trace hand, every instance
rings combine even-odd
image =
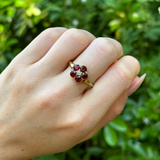
[[[121,59],[122,53],[122,46],[115,40],[108,38],[96,38],[90,33],[84,30],[59,28],[50,28],[43,32],[34,40],[16,57],[13,60],[0,76],[0,152],[0,160],[24,160],[42,155],[61,152],[67,150],[77,144],[90,138],[101,128],[121,113],[129,94],[135,91],[143,81],[144,77],[140,78],[136,76],[140,69],[138,61],[134,58],[130,56],[125,56]],[[70,76],[71,69],[68,65],[69,60],[74,60],[74,63],[87,66],[89,78],[92,82],[96,81],[93,88],[86,90],[88,84],[75,82]]]

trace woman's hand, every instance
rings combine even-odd
[[[18,55],[2,73],[0,77],[0,160],[24,160],[42,155],[61,152],[67,150],[77,144],[92,137],[96,132],[110,121],[120,114],[129,95],[139,87],[145,76],[141,78],[137,77],[140,67],[138,61],[134,58],[130,56],[125,56],[121,59],[122,53],[122,46],[115,40],[108,38],[96,38],[90,33],[84,30],[59,28],[50,28],[41,33],[37,38]],[[87,86],[85,83],[79,83],[70,77],[71,68],[67,64],[72,59],[74,63],[87,66],[89,78],[92,82],[96,81],[93,88],[86,90]]]

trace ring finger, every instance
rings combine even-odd
[[[122,52],[122,47],[118,41],[108,38],[96,38],[83,53],[76,59],[75,58],[74,64],[77,64],[86,66],[88,71],[89,75],[88,79],[92,82],[96,80],[98,78],[106,71],[109,66],[122,56],[123,50]],[[71,70],[70,66],[69,68],[65,69],[67,70],[63,73],[66,74],[63,76],[68,77],[67,82],[68,86],[72,86],[73,88],[77,88],[80,92],[77,94],[81,94],[86,88],[87,85],[84,83],[79,84],[81,85],[76,84],[79,82],[74,81],[74,83],[72,78],[68,76]]]

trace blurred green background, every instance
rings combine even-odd
[[[0,71],[1,73],[15,56],[43,30],[49,27],[54,27],[61,26],[69,28],[79,28],[87,30],[96,36],[109,37],[117,39],[123,45],[124,55],[131,55],[135,57],[140,61],[141,67],[140,75],[147,73],[145,81],[139,90],[130,96],[123,112],[115,119],[98,132],[94,137],[87,141],[76,146],[68,151],[62,153],[34,158],[34,160],[118,160],[160,160],[160,87],[160,0],[45,0],[41,1],[37,0],[0,0]]]

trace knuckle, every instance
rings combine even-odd
[[[23,77],[22,74],[20,71],[14,70],[16,71],[12,72],[12,82],[11,80],[10,84],[12,88],[12,91],[15,95],[19,95],[24,93],[28,93],[31,92],[34,86],[34,82],[35,83],[33,79],[29,79],[28,77],[24,75]],[[26,80],[27,78],[27,82]]]
[[[50,107],[51,105],[51,103],[52,105],[55,100],[54,97],[51,93],[47,92],[46,92],[42,94],[41,94],[39,99],[40,107],[43,108]]]
[[[105,38],[108,40],[112,43],[117,53],[121,54],[119,55],[121,56],[123,52],[123,48],[121,44],[121,43],[114,39],[110,38]]]
[[[84,45],[85,44],[90,42],[89,38],[86,33],[85,31],[73,28],[69,29],[68,30],[66,33],[69,38],[74,42],[78,44]]]
[[[110,39],[104,38],[97,38],[95,41],[96,45],[96,49],[99,54],[100,52],[99,56],[102,56],[103,59],[105,55],[105,58],[107,55],[107,58],[112,60],[116,58],[117,58],[118,54],[118,52],[117,52],[115,47],[111,41]]]
[[[38,95],[38,97],[40,105],[39,105],[42,109],[49,108],[54,108],[52,107],[56,108],[57,106],[61,106],[61,103],[63,103],[63,99],[62,98],[64,94],[63,90],[59,89],[56,89],[56,87],[54,91],[52,90],[48,90],[44,91]]]
[[[83,134],[86,129],[87,129],[86,126],[87,128],[86,120],[86,116],[81,114],[79,110],[79,109],[75,111],[74,109],[73,112],[67,117],[65,126],[67,126],[67,128],[71,129],[74,134],[77,133],[75,134],[79,135]]]
[[[117,79],[120,85],[124,87],[126,89],[127,89],[132,81],[133,77],[133,76],[128,66],[124,63],[120,63],[116,65],[115,66],[114,68],[117,74]]]
[[[138,74],[140,70],[140,64],[138,60],[134,57],[129,55],[125,56],[125,58],[129,59],[127,60],[132,62],[132,66],[134,66],[134,73],[135,71],[137,75]]]
[[[120,115],[123,110],[123,108],[121,107],[118,108],[118,106],[116,110],[113,110],[115,109],[111,110],[111,114],[113,115],[113,118],[115,118],[119,115]]]
[[[76,128],[81,128],[79,127],[83,124],[82,119],[81,117],[73,117],[75,118],[71,119],[71,122],[70,120],[68,124],[70,127],[68,128],[72,128],[76,130],[78,129]]]
[[[115,40],[118,50],[118,51],[120,54],[121,57],[123,53],[123,48],[120,42],[119,42]]]
[[[78,116],[74,117],[70,117],[70,119],[66,120],[65,124],[65,128],[67,128],[67,130],[70,130],[72,134],[71,135],[71,136],[75,136],[76,135],[78,139],[81,135],[82,135],[85,129],[84,126],[84,119],[83,121],[82,117]]]
[[[55,40],[53,39],[58,39],[67,29],[62,27],[58,27],[56,28],[48,28],[41,33],[41,36],[43,36],[43,38],[49,40],[47,39]]]
[[[38,105],[39,107],[37,108],[43,111],[48,110],[52,110],[53,105],[55,109],[57,105],[56,102],[55,104],[56,100],[55,95],[52,94],[48,92],[46,92],[42,94],[38,97],[39,100]]]

